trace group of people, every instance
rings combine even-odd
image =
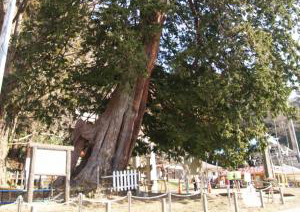
[[[207,188],[212,185],[213,181],[213,179],[212,178],[208,179],[204,177],[198,176],[194,176],[191,181],[194,187],[194,191],[202,190],[200,189],[203,188]]]

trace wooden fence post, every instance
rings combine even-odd
[[[167,212],[166,205],[166,198],[162,198],[161,200],[162,208],[162,212]]]
[[[78,212],[82,212],[82,206],[83,194],[81,193],[79,193],[78,198]]]
[[[18,196],[17,201],[17,208],[18,206],[17,212],[21,212],[23,200],[23,198],[20,194],[20,196]]]
[[[32,147],[31,152],[32,150],[32,154],[30,164],[30,169],[28,183],[27,197],[27,201],[30,205],[32,203],[33,199],[34,180],[34,177],[36,156],[37,147]]]
[[[207,193],[203,193],[203,210],[204,212],[208,212],[208,208],[207,197]]]
[[[167,212],[172,212],[172,207],[171,206],[172,202],[171,198],[172,200],[171,195],[171,191],[169,191],[168,196],[169,209],[168,207],[169,211]]]
[[[19,171],[16,171],[16,176],[15,183],[16,187],[18,185],[19,177]]]
[[[21,187],[24,188],[24,171],[22,171],[21,174]]]
[[[71,169],[71,152],[72,151],[68,150],[66,152],[67,159],[66,157],[66,169],[65,186],[65,201],[67,204],[70,200],[70,185]]]
[[[237,197],[237,193],[235,190],[234,195],[234,200],[235,212],[239,212],[238,201]]]
[[[281,203],[284,204],[285,204],[283,193],[282,189],[283,188],[279,187],[280,195]]]
[[[229,208],[231,205],[231,200],[230,187],[227,187],[227,195],[229,203]]]
[[[50,198],[53,199],[54,192],[53,188],[53,184],[52,182],[50,193]]]
[[[264,208],[265,207],[263,198],[263,194],[262,190],[259,191],[260,195],[261,207],[262,208]]]
[[[31,208],[30,212],[37,212],[35,207],[33,206],[31,206]]]
[[[203,192],[204,194],[203,189],[200,184],[200,198],[204,197],[203,196]]]
[[[132,197],[131,191],[128,191],[127,195],[128,197],[128,212],[131,212],[131,195]]]
[[[99,184],[99,177],[100,179],[99,175],[100,177],[99,171],[100,173],[99,165],[97,165],[97,169],[96,176],[97,180],[96,178],[97,188],[98,190]]]
[[[105,203],[106,205],[106,212],[111,212],[111,202],[107,202]]]

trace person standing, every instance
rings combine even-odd
[[[197,191],[198,190],[196,178],[194,176],[192,179],[192,182],[194,186],[194,191]]]

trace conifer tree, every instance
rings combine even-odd
[[[82,120],[77,121],[72,138],[75,149],[72,159],[73,179],[75,183],[93,186],[96,181],[96,167],[100,166],[101,175],[125,168],[132,153],[146,113],[143,129],[144,133],[157,143],[157,147],[173,156],[179,156],[188,153],[205,159],[207,153],[239,162],[249,146],[249,140],[264,137],[265,129],[262,121],[269,113],[273,115],[288,112],[286,101],[292,86],[298,81],[299,59],[298,55],[299,45],[292,37],[292,31],[297,29],[299,0],[288,0],[283,2],[260,0],[219,0],[215,1],[199,0],[129,0],[92,1],[76,0],[42,0],[30,7],[30,19],[24,22],[23,30],[18,39],[15,67],[16,71],[7,82],[15,80],[19,83],[6,97],[6,108],[10,109],[10,117],[20,112],[33,115],[37,119],[48,124],[65,114],[87,113],[97,115],[95,123],[88,123]],[[80,165],[75,167],[79,154],[83,149],[86,153]]]

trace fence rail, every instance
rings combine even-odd
[[[85,207],[87,203],[100,204],[105,212],[113,212],[112,205],[122,203],[123,211],[133,212],[132,208],[133,210],[135,203],[131,200],[143,200],[147,201],[152,200],[161,200],[158,202],[160,205],[157,211],[166,212],[175,212],[176,198],[189,198],[199,196],[202,201],[198,199],[193,199],[197,202],[199,202],[199,205],[202,204],[202,207],[197,206],[198,209],[195,211],[199,211],[210,212],[209,202],[207,200],[210,195],[205,192],[199,192],[194,194],[188,195],[180,195],[170,192],[164,193],[159,195],[148,197],[143,197],[132,195],[131,191],[128,191],[127,195],[113,200],[98,200],[87,198],[81,193],[77,197],[66,203],[61,204],[55,203],[57,205],[73,205],[74,207],[72,211],[77,212],[86,212]],[[239,212],[242,210],[239,200],[242,196],[240,192],[233,191],[233,197],[229,196],[229,199],[232,198],[233,208],[231,206],[229,201],[230,211]],[[22,208],[25,206],[30,207],[27,203],[23,202],[22,196],[19,196],[14,204],[17,212],[22,212]],[[261,189],[259,193],[261,207],[266,207],[264,200],[267,195],[263,196],[263,192]],[[278,197],[280,200],[281,204],[285,204],[283,193],[281,188],[279,188],[279,193]],[[41,212],[44,210],[38,211],[34,204],[33,204],[30,210],[37,212]],[[5,210],[5,205],[4,207],[0,207],[0,211]],[[272,194],[273,200],[274,202],[274,194]],[[49,204],[48,207],[52,207]],[[97,211],[101,211],[98,208]],[[96,206],[99,208],[101,206]],[[270,196],[269,194],[268,200]]]

